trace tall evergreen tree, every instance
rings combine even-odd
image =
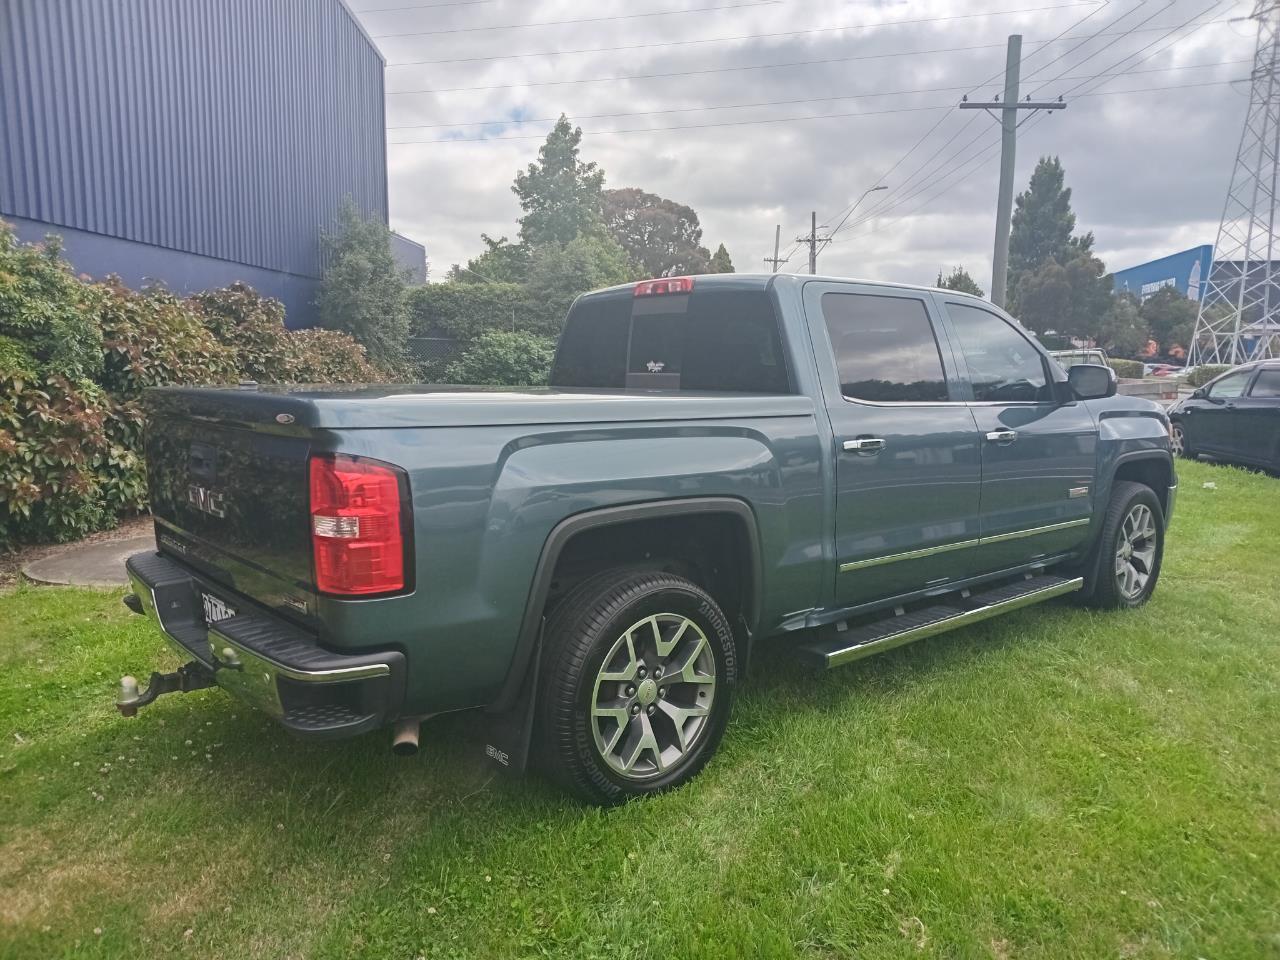
[[[1028,189],[1017,197],[1012,222],[1007,299],[1010,309],[1030,328],[1042,333],[1051,330],[1070,336],[1097,336],[1101,322],[1110,310],[1111,279],[1102,261],[1092,254],[1093,234],[1075,235],[1076,217],[1071,207],[1071,190],[1065,184],[1065,172],[1057,157],[1042,157],[1033,172]]]
[[[706,271],[712,273],[734,273],[735,269],[725,245],[722,242],[712,256]]]
[[[528,165],[526,171],[517,174],[512,188],[525,214],[520,220],[520,239],[530,250],[546,244],[567,244],[582,234],[601,230],[601,194],[605,173],[594,163],[583,163],[578,156],[583,131],[574,127],[562,114],[540,149],[537,161]]]
[[[1093,234],[1075,237],[1076,217],[1071,206],[1072,190],[1065,186],[1065,171],[1057,157],[1042,157],[1033,171],[1028,190],[1016,196],[1010,239],[1009,266],[1009,284],[1011,293],[1023,273],[1037,269],[1051,258],[1062,264],[1076,254],[1092,252]]]

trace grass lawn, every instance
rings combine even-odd
[[[463,716],[424,727],[424,751],[411,761],[393,757],[382,734],[335,745],[304,745],[218,690],[165,698],[130,721],[111,709],[118,675],[177,664],[156,633],[109,592],[21,587],[0,596],[0,957],[606,957],[1109,957],[1280,958],[1280,480],[1223,467],[1184,463],[1179,508],[1155,601],[1138,613],[1102,615],[1059,604],[1027,610],[823,675],[810,674],[770,647],[748,681],[720,754],[697,782],[678,792],[608,812],[580,807],[538,780],[494,779]]]

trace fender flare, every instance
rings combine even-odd
[[[732,497],[710,496],[652,501],[598,509],[572,515],[558,523],[548,535],[535,569],[509,671],[496,699],[487,709],[488,713],[502,713],[514,707],[520,699],[530,675],[535,653],[540,647],[546,601],[559,557],[572,538],[587,530],[640,520],[711,514],[730,514],[742,521],[746,527],[749,553],[748,565],[751,582],[751,606],[746,615],[746,647],[741,658],[744,670],[750,658],[751,646],[760,615],[762,573],[759,530],[754,511],[745,501]]]

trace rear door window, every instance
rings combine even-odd
[[[1259,373],[1250,392],[1250,396],[1254,398],[1280,398],[1280,369],[1265,369]]]
[[[792,389],[772,299],[765,291],[695,290],[690,294],[665,294],[638,297],[614,294],[580,300],[570,313],[551,375],[551,386],[563,388],[673,389],[702,392],[792,393]]]
[[[923,300],[917,298],[838,293],[827,293],[822,296],[822,310],[840,376],[842,394],[846,399],[879,402],[944,402],[950,399],[938,344]]]

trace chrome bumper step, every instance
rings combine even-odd
[[[946,605],[936,605],[844,631],[828,630],[820,640],[798,647],[802,658],[820,667],[830,668],[840,666],[912,642],[985,620],[1017,609],[1080,590],[1084,579],[1040,575],[983,593],[956,600]]]

